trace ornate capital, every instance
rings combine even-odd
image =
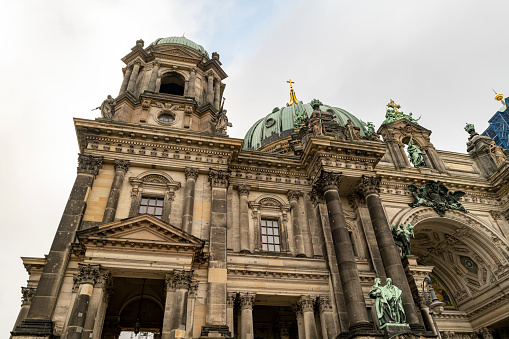
[[[112,284],[112,281],[111,272],[107,271],[103,271],[99,276],[96,283],[98,287],[100,287],[106,290],[109,286],[110,288]]]
[[[79,285],[80,284],[90,284],[95,285],[98,280],[100,277],[100,265],[96,264],[83,264],[79,263],[78,266],[79,271],[78,275],[75,276],[75,283]]]
[[[193,277],[193,270],[189,271],[179,270],[174,270],[173,275],[168,275],[165,280],[167,289],[185,289],[189,290],[190,289],[190,285]]]
[[[317,299],[313,296],[309,295],[302,295],[297,301],[297,302],[300,306],[302,308],[302,312],[314,312],[315,299]]]
[[[211,168],[210,171],[209,176],[209,180],[212,187],[227,188],[229,184],[230,173],[229,171],[217,170]]]
[[[296,312],[296,315],[302,315],[302,308],[299,302],[297,301],[296,303],[292,305],[292,309],[295,314]]]
[[[160,67],[161,63],[158,61],[154,61],[153,63],[153,67]]]
[[[189,286],[189,298],[195,298],[197,297],[197,293],[199,285],[200,284],[196,281],[192,281]]]
[[[97,175],[103,164],[103,157],[101,156],[96,156],[81,154],[79,154],[77,172],[80,173],[85,173],[95,175],[93,176]]]
[[[455,332],[453,331],[442,331],[441,334],[442,338],[445,339],[453,339],[455,335]]]
[[[25,287],[21,287],[22,297],[22,305],[30,305],[31,303],[32,297],[34,296],[36,289],[37,288]]]
[[[329,296],[320,296],[318,299],[319,308],[319,312],[321,313],[323,312],[332,311],[332,305],[331,300]]]
[[[358,191],[365,197],[366,197],[371,194],[379,194],[379,189],[381,182],[381,177],[373,177],[362,175],[358,185]]]
[[[186,180],[191,179],[197,180],[199,170],[197,169],[199,168],[186,167],[185,170],[185,178]]]
[[[227,307],[232,308],[234,307],[235,302],[237,293],[235,292],[228,292],[227,294],[227,298],[226,303]]]
[[[125,175],[129,168],[129,161],[127,160],[120,160],[116,159],[114,163],[114,167],[115,171],[123,171]]]
[[[248,185],[239,185],[237,189],[239,196],[249,196],[250,190],[250,186]]]
[[[140,64],[142,64],[140,60],[138,60],[138,59],[133,62],[133,67],[137,65],[138,67],[142,65]]]
[[[340,182],[342,173],[335,173],[322,170],[319,177],[318,178],[315,182],[313,186],[313,187],[319,194],[323,194],[328,190],[334,189],[337,190]]]
[[[491,330],[486,327],[483,327],[474,332],[483,339],[493,339],[493,336]]]
[[[289,190],[287,193],[287,195],[289,202],[294,201],[292,200],[298,201],[300,196],[303,194],[299,191],[295,190]]]
[[[248,293],[240,293],[239,296],[240,303],[241,307],[241,309],[252,309],[253,307],[254,302],[256,294],[257,293],[252,293],[246,292]]]
[[[491,216],[495,219],[502,219],[502,213],[498,211],[492,210],[490,210],[490,212]]]

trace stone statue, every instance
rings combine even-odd
[[[414,201],[408,205],[411,207],[425,206],[434,208],[437,213],[442,217],[445,215],[447,209],[453,209],[462,211],[468,213],[467,209],[458,200],[466,194],[461,191],[449,191],[445,186],[440,184],[437,180],[430,180],[423,186],[419,188],[414,185],[409,185],[408,188],[414,197]]]
[[[417,119],[413,118],[411,111],[409,114],[404,116],[406,119],[413,123],[418,125],[418,121],[423,117],[421,116]]]
[[[397,120],[395,114],[394,115],[394,110],[390,109],[387,109],[386,111],[385,120],[381,123],[384,124],[389,124]]]
[[[228,118],[226,114],[227,110],[222,109],[217,113],[213,119],[213,122],[215,122],[215,129],[216,133],[226,134],[226,131],[227,127],[232,127],[232,124],[228,122]]]
[[[406,227],[403,223],[399,225],[399,229],[395,224],[392,224],[391,230],[393,235],[394,240],[396,245],[401,248],[402,252],[402,258],[406,257],[406,256],[410,255],[411,247],[411,238],[415,237],[413,230],[415,228],[409,222]]]
[[[380,324],[380,328],[384,328],[388,324],[405,324],[406,318],[401,299],[402,291],[397,287],[392,284],[392,279],[387,277],[385,286],[381,286],[381,279],[376,277],[374,283],[369,292],[369,296],[374,299],[376,299],[376,307],[378,319]]]
[[[474,124],[466,123],[466,125],[464,129],[466,132],[470,134],[469,139],[470,140],[472,140],[473,137],[477,135],[479,135],[475,130]]]
[[[491,141],[491,143],[489,147],[489,152],[493,160],[497,166],[498,167],[505,162],[509,160],[508,159],[504,152],[503,148],[495,143],[495,141]]]
[[[347,129],[347,135],[349,140],[359,140],[360,138],[360,128],[353,125],[352,121],[349,118],[346,123],[345,126]]]
[[[408,156],[410,160],[414,167],[423,167],[425,166],[424,157],[422,157],[426,154],[416,145],[415,145],[413,141],[413,137],[411,135],[410,141],[409,141],[407,150],[408,152]]]
[[[309,128],[314,136],[318,136],[323,134],[322,129],[322,124],[321,113],[320,109],[319,104],[315,103],[314,105],[313,103],[313,111],[309,120]]]
[[[108,95],[106,99],[102,102],[101,106],[98,107],[93,110],[100,109],[102,117],[108,119],[112,119],[114,115],[115,111],[115,101],[112,97],[111,95]]]

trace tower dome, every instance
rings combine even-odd
[[[158,38],[148,46],[156,46],[166,44],[177,44],[186,46],[196,50],[197,51],[208,58],[209,58],[209,54],[208,53],[203,46],[200,45],[191,40],[184,37],[180,37],[172,36],[174,37]]]
[[[294,131],[294,127],[296,119],[304,114],[309,118],[313,111],[311,103],[305,103],[293,101],[292,105],[281,108],[275,107],[271,113],[256,122],[248,131],[244,139],[243,149],[257,150],[274,141],[290,136]],[[359,127],[361,136],[365,136],[366,130],[361,120],[345,110],[340,108],[320,103],[320,111],[327,111],[332,113],[335,120],[343,127],[350,119],[354,126]]]

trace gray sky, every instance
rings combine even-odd
[[[422,116],[421,125],[433,131],[431,140],[437,149],[465,152],[467,134],[463,129],[466,122],[474,123],[479,133],[485,130],[488,120],[501,105],[494,101],[492,88],[509,96],[509,74],[507,28],[508,1],[312,1],[185,1],[49,1],[11,1],[3,5],[0,14],[0,27],[4,34],[1,54],[0,109],[3,127],[0,133],[1,187],[5,190],[1,196],[3,243],[0,249],[3,278],[0,283],[0,333],[10,332],[20,306],[20,286],[26,286],[27,275],[21,263],[20,256],[42,257],[48,251],[75,177],[78,150],[72,117],[94,119],[99,113],[90,109],[97,107],[108,94],[116,95],[121,85],[123,64],[120,60],[141,37],[148,44],[157,38],[183,35],[204,46],[208,51],[220,53],[224,69],[229,74],[225,95],[229,118],[234,127],[228,130],[231,137],[242,138],[252,123],[289,101],[288,78],[294,79],[297,98],[306,102],[316,98],[329,105],[343,108],[365,121],[372,121],[378,127],[384,118],[386,104],[392,99],[401,105],[404,112]]]

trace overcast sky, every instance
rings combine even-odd
[[[385,106],[391,98],[401,105],[403,112],[421,116],[420,124],[433,131],[431,140],[437,149],[464,152],[468,134],[463,130],[466,122],[474,123],[478,132],[484,131],[490,118],[501,105],[494,101],[493,89],[509,96],[509,45],[507,41],[509,1],[387,1],[181,1],[20,1],[3,3],[0,13],[0,28],[3,33],[0,61],[0,107],[2,126],[0,137],[0,174],[2,226],[0,306],[0,336],[5,337],[13,325],[20,306],[20,286],[26,286],[27,276],[19,256],[41,257],[47,253],[75,178],[78,150],[72,117],[94,119],[100,113],[93,110],[110,94],[116,97],[122,81],[122,59],[141,37],[146,45],[158,38],[183,35],[204,46],[209,53],[218,52],[227,75],[225,95],[229,118],[233,125],[228,131],[231,137],[241,138],[255,121],[289,101],[289,89],[286,80],[292,78],[298,99],[307,102],[316,98],[329,105],[345,109],[365,121],[372,121],[378,127],[384,119]]]

